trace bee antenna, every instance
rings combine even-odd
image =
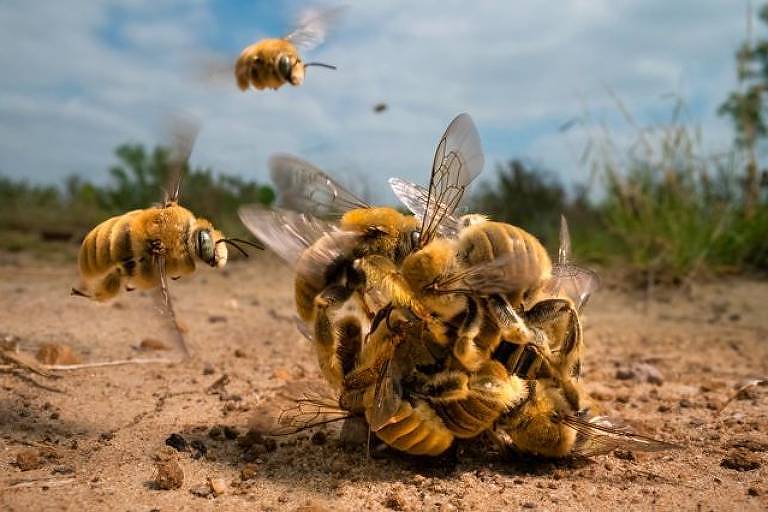
[[[333,65],[317,62],[309,62],[304,64],[305,69],[306,67],[315,66],[322,67],[333,70],[337,70],[337,67]]]

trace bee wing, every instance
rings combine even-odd
[[[178,202],[180,194],[183,177],[183,172],[193,149],[199,130],[199,124],[190,118],[177,115],[171,121],[171,143],[170,152],[168,158],[168,187],[165,194],[164,203],[166,205],[171,202]]]
[[[248,229],[287,263],[291,266],[295,266],[303,252],[324,236],[334,236],[339,243],[337,250],[341,251],[351,244],[351,239],[357,235],[340,231],[335,225],[306,214],[282,209],[270,209],[258,204],[242,206],[238,211],[241,220]],[[324,251],[318,249],[318,255],[327,258],[333,258],[333,244],[325,244],[329,247]]]
[[[305,50],[310,50],[315,48],[324,42],[331,27],[337,23],[341,15],[344,10],[344,6],[338,6],[319,9],[306,9],[300,14],[296,24],[296,28],[284,38],[296,46]]]
[[[558,262],[553,266],[552,277],[545,285],[543,290],[546,295],[553,297],[567,297],[573,302],[578,312],[585,305],[592,293],[600,287],[600,278],[594,271],[571,264],[571,240],[567,221],[564,215],[561,215],[560,238],[558,253]]]
[[[418,218],[424,218],[427,208],[429,194],[428,189],[408,181],[398,178],[393,177],[388,180],[391,188],[396,197]],[[443,219],[437,228],[439,234],[446,237],[453,237],[457,235],[459,223],[457,218],[450,214],[446,213]]]
[[[553,266],[552,272],[552,276],[545,284],[543,288],[543,293],[548,296],[553,297],[567,297],[572,301],[577,311],[580,311],[587,302],[593,292],[598,289],[600,285],[600,279],[597,273],[591,270],[571,264],[560,265],[559,263]]]
[[[369,423],[372,430],[377,431],[391,423],[400,406],[400,399],[402,391],[399,381],[396,377],[395,372],[396,363],[389,357],[383,364],[376,382],[375,389],[373,407],[369,414]]]
[[[463,112],[451,122],[439,142],[435,153],[424,212],[422,217],[420,243],[422,247],[432,239],[444,220],[454,212],[460,203],[467,187],[474,178],[479,175],[484,164],[484,158],[480,138],[471,117]]]
[[[450,273],[440,279],[433,285],[436,291],[447,293],[465,293],[484,296],[499,294],[513,293],[534,284],[539,276],[528,271],[527,266],[520,264],[521,258],[527,258],[524,241],[520,240],[511,241],[515,246],[510,252],[489,261],[462,268],[456,272]]]
[[[165,258],[162,254],[154,257],[160,280],[160,308],[163,315],[170,319],[175,337],[176,344],[181,348],[185,357],[188,358],[190,355],[184,335],[178,323],[169,288],[165,262]]]
[[[628,427],[619,424],[603,416],[595,417],[586,420],[569,414],[561,419],[563,423],[577,431],[577,442],[570,454],[587,457],[608,453],[616,449],[653,452],[682,448],[678,445],[669,443],[634,433]]]
[[[270,175],[278,190],[280,206],[297,211],[305,212],[320,217],[337,217],[350,209],[359,208],[367,208],[369,205],[346,189],[317,167],[295,156],[284,154],[277,154],[270,157],[269,161]]]
[[[296,399],[294,405],[281,411],[277,421],[277,426],[269,432],[271,436],[289,435],[321,425],[343,420],[353,416],[347,411],[339,407],[337,398],[327,397],[317,394],[305,394],[301,399]]]

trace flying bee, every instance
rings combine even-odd
[[[196,267],[196,259],[212,267],[220,268],[226,264],[228,255],[226,244],[230,244],[245,254],[238,242],[257,247],[254,243],[238,239],[228,239],[206,219],[196,217],[193,213],[179,204],[182,170],[192,149],[197,132],[197,126],[177,123],[174,129],[174,143],[169,160],[170,186],[162,203],[142,210],[135,210],[106,220],[94,228],[86,235],[80,248],[78,259],[80,286],[72,289],[72,294],[106,302],[124,290],[160,288],[164,306],[175,324],[175,316],[168,288],[168,276],[174,279],[193,272]],[[179,341],[186,354],[189,354],[181,336]]]
[[[238,87],[245,92],[250,86],[260,90],[266,88],[277,89],[287,83],[296,86],[303,84],[307,67],[316,66],[336,70],[335,66],[318,62],[304,62],[298,49],[307,51],[313,49],[323,43],[329,28],[341,14],[342,8],[337,7],[323,10],[308,10],[301,14],[297,28],[283,38],[271,39],[264,39],[248,46],[242,51],[235,64],[234,73]]]

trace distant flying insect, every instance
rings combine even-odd
[[[320,45],[325,39],[329,27],[338,17],[342,10],[341,6],[322,10],[307,10],[300,17],[298,27],[283,38],[273,39],[264,39],[245,48],[241,53],[235,64],[234,72],[237,84],[243,92],[251,86],[259,90],[266,88],[277,89],[286,83],[296,86],[303,84],[306,67],[315,66],[336,70],[335,66],[317,62],[304,63],[298,49],[310,50]]]
[[[103,302],[114,297],[123,289],[130,291],[136,288],[145,289],[160,287],[164,305],[175,324],[175,317],[168,288],[168,275],[174,280],[195,270],[195,258],[212,267],[224,267],[228,255],[225,243],[229,243],[245,254],[238,242],[258,247],[255,243],[237,239],[228,239],[207,220],[195,217],[193,213],[179,204],[183,168],[191,152],[198,128],[187,124],[174,126],[175,141],[169,163],[170,185],[162,204],[145,209],[132,211],[106,220],[91,230],[85,238],[79,252],[78,263],[80,274],[80,287],[72,289],[72,294]],[[187,354],[182,336],[180,343]]]
[[[387,104],[383,102],[379,102],[374,105],[373,108],[374,113],[382,113],[388,109],[388,105]]]

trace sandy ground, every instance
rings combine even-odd
[[[242,446],[248,425],[266,425],[284,406],[283,395],[297,396],[304,387],[319,388],[319,374],[311,347],[292,326],[291,273],[269,257],[259,256],[248,262],[235,262],[223,271],[206,270],[172,284],[179,316],[188,327],[194,359],[183,363],[118,367],[59,372],[60,379],[33,378],[60,391],[43,390],[16,373],[0,373],[0,510],[16,510],[382,510],[766,510],[768,500],[768,391],[756,388],[735,401],[718,417],[715,411],[745,378],[768,375],[768,282],[737,280],[700,285],[689,294],[660,290],[649,303],[640,294],[608,286],[596,295],[585,316],[587,351],[584,377],[589,392],[605,413],[622,419],[643,433],[686,446],[680,451],[652,454],[614,454],[577,462],[509,461],[474,444],[463,445],[452,455],[426,462],[385,451],[370,459],[363,448],[344,448],[338,440],[338,424],[296,436]],[[133,292],[106,306],[67,296],[74,279],[73,268],[0,254],[0,334],[19,336],[23,352],[34,353],[42,342],[69,343],[87,362],[139,357],[175,357],[170,352],[140,353],[135,348],[143,338],[168,339],[165,324],[153,308],[151,297]],[[158,490],[152,482],[156,460],[176,460],[184,473],[183,485],[177,490]],[[18,453],[27,450],[43,454],[40,468],[23,471],[16,463]],[[218,497],[193,494],[210,478],[221,478],[228,488]],[[175,432],[197,447],[181,453],[165,446],[165,439]],[[753,470],[740,471],[720,465],[733,457],[735,449]],[[231,427],[241,434],[239,442],[210,429],[218,424]]]

